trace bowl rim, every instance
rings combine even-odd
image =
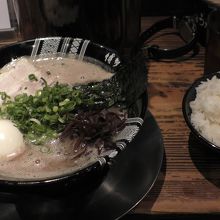
[[[206,81],[209,79],[210,79],[215,76],[220,79],[220,71],[215,71],[217,72],[208,73],[201,77],[196,79],[190,86],[185,93],[183,98],[182,105],[182,110],[185,121],[188,126],[192,132],[200,141],[202,140],[205,145],[213,149],[220,150],[220,146],[217,145],[207,139],[193,126],[191,121],[190,119],[191,113],[191,109],[189,105],[189,103],[196,99],[192,99],[192,93],[195,93],[196,95],[196,89],[201,83]],[[187,113],[187,107],[190,111],[190,115],[188,114]],[[218,76],[219,74],[219,78]]]
[[[105,49],[105,50],[111,52],[113,55],[114,53],[116,57],[119,58],[120,64],[113,68],[114,67],[110,67],[115,71],[121,64],[122,63],[124,63],[124,60],[123,60],[121,55],[119,54],[117,50],[104,45],[85,38],[77,37],[71,37],[53,36],[47,36],[45,37],[38,37],[30,39],[22,40],[16,42],[10,43],[6,45],[0,47],[0,52],[9,48],[19,46],[19,45],[33,43],[32,46],[34,45],[35,40],[44,40],[55,39],[59,39],[63,40],[68,38],[71,40],[75,40],[88,41],[88,45],[90,45],[94,46],[98,48]],[[18,57],[20,57],[19,55]]]
[[[54,183],[58,183],[84,174],[88,173],[94,169],[95,169],[99,168],[104,169],[108,159],[107,160],[106,156],[101,156],[101,160],[97,160],[93,162],[81,169],[74,171],[76,172],[71,172],[64,174],[50,177],[35,179],[30,179],[24,180],[20,179],[16,180],[4,179],[0,179],[0,185],[17,186],[34,186],[49,185]],[[20,41],[3,46],[0,49],[0,51],[5,50],[7,50],[7,48],[15,47],[24,44],[34,43],[36,39],[44,39],[63,38],[67,38],[65,37],[55,36],[51,36],[49,37],[42,37],[36,38]],[[109,52],[113,53],[119,58],[120,62],[119,66],[124,62],[122,58],[118,52],[114,49],[108,47],[104,45],[94,42],[91,40],[89,40],[89,44],[96,47],[100,49],[104,49]],[[147,103],[141,107],[140,118],[144,119],[146,115],[147,109],[147,104],[148,100],[147,89],[140,97],[142,103]],[[80,39],[83,41],[87,40],[87,39],[75,37],[68,37],[71,39]],[[112,70],[117,71],[117,67]]]

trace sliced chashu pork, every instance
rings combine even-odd
[[[35,66],[34,68],[33,62],[24,57],[23,57],[19,59],[10,63],[10,64],[6,66],[1,69],[0,80],[0,92],[4,92],[11,97],[15,97],[17,94],[26,93],[29,95],[34,95],[36,91],[43,88],[44,84],[44,80],[46,80],[47,84],[50,85],[54,82],[51,76],[38,70]],[[31,82],[29,78],[30,74],[34,74],[34,75],[37,79],[37,81],[33,80]],[[0,99],[0,103],[2,103],[1,97]]]

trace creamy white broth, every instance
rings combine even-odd
[[[63,57],[35,58],[34,60],[30,57],[23,57],[13,61],[4,67],[0,71],[0,91],[6,92],[9,96],[13,97],[21,93],[26,93],[30,95],[34,95],[36,91],[43,87],[43,83],[42,78],[47,81],[47,85],[52,85],[57,82],[72,85],[84,84],[90,82],[94,82],[101,81],[108,78],[112,76],[111,72],[107,71],[99,66],[89,62],[85,62],[78,60],[71,56],[69,57]],[[34,74],[38,80],[30,83],[29,76],[30,74]]]
[[[101,81],[111,77],[112,73],[104,69],[97,65],[87,62],[80,61],[71,57],[66,57],[62,58],[58,57],[54,58],[38,59],[33,60],[29,57],[22,57],[3,67],[0,71],[0,90],[5,92],[13,97],[20,93],[35,94],[35,92],[43,87],[42,81],[39,80],[31,83],[28,77],[30,74],[34,74],[38,79],[43,78],[47,81],[48,85],[52,85],[58,81],[60,83],[67,83],[71,85],[85,84],[90,82]],[[73,151],[67,141],[63,144],[59,140],[55,140],[48,143],[44,146],[37,146],[26,142],[26,149],[23,154],[19,155],[11,160],[0,160],[0,179],[22,179],[26,180],[37,179],[42,179],[61,175],[75,171],[88,165],[96,161],[100,153],[96,147],[88,147],[82,156],[76,158],[76,155],[81,152]],[[84,146],[82,146],[78,151],[82,151]]]
[[[36,59],[33,63],[36,68],[39,69],[44,76],[49,79],[53,78],[54,79],[60,83],[67,83],[72,85],[89,83],[90,82],[94,82],[101,81],[105,79],[112,77],[112,73],[105,70],[99,66],[89,62],[83,62],[77,59],[76,59],[69,57],[62,57],[64,58],[46,59]],[[65,69],[65,71],[62,70]]]
[[[22,179],[26,180],[31,179],[42,179],[46,178],[53,177],[70,173],[80,169],[96,161],[99,156],[97,148],[91,147],[87,147],[85,155],[75,158],[77,152],[73,152],[73,150],[66,145],[62,143],[62,146],[58,140],[43,146],[39,146],[27,144],[27,148],[24,153],[18,156],[11,160],[7,161],[0,162],[0,179],[5,179],[7,176],[7,179]],[[45,148],[48,147],[48,149]]]

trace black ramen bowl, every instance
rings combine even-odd
[[[73,54],[83,60],[85,58],[91,58],[97,61],[96,64],[101,66],[105,69],[110,69],[116,73],[118,65],[124,64],[116,51],[106,47],[90,41],[77,38],[48,37],[50,38],[40,38],[17,43],[0,48],[0,67],[2,67],[13,59],[23,56],[29,56],[33,57],[40,55],[49,55],[53,54],[58,55]],[[78,171],[61,176],[38,180],[20,180],[16,181],[12,180],[0,180],[0,192],[18,192],[36,194],[42,193],[47,193],[52,195],[71,191],[77,193],[75,194],[86,193],[90,191],[100,184],[103,178],[108,171],[109,167],[108,160],[111,160],[115,158],[106,156],[92,164]],[[141,124],[139,123],[145,116],[147,104],[147,95],[145,91],[132,107],[135,113],[132,117],[137,119],[136,134]],[[123,145],[127,145],[126,141]]]
[[[220,78],[220,74],[219,72],[215,72],[215,73],[208,74],[196,80],[190,87],[185,94],[184,99],[183,97],[182,107],[183,113],[185,120],[193,135],[202,145],[210,147],[212,149],[219,151],[220,149],[220,147],[213,143],[202,135],[194,126],[191,121],[191,115],[192,111],[190,106],[190,102],[196,99],[196,89],[201,83],[206,81],[210,79],[212,79],[213,76],[215,76],[218,78]]]

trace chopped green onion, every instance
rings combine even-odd
[[[47,86],[47,82],[42,76],[41,79],[42,80],[44,85]]]
[[[10,99],[10,95],[9,97],[5,92],[0,92],[1,99],[4,101],[8,98]]]
[[[65,126],[73,117],[77,110],[83,106],[93,105],[94,101],[92,97],[89,97],[84,93],[82,88],[78,87],[71,87],[67,85],[57,83],[52,86],[45,85],[41,90],[36,91],[35,95],[27,95],[26,93],[17,95],[14,99],[10,98],[5,92],[1,92],[0,94],[3,100],[3,103],[0,107],[0,118],[8,119],[12,120],[24,135],[26,139],[36,145],[45,143],[45,142],[57,137],[60,132],[62,132]]]
[[[28,78],[29,78],[30,81],[38,81],[37,77],[33,74],[29,74]]]
[[[59,106],[63,106],[67,104],[67,103],[71,101],[68,99],[66,99],[59,103]]]
[[[41,123],[38,119],[32,118],[31,117],[30,121],[34,122],[40,125]]]
[[[57,112],[59,109],[59,107],[57,106],[53,106],[53,112]]]

